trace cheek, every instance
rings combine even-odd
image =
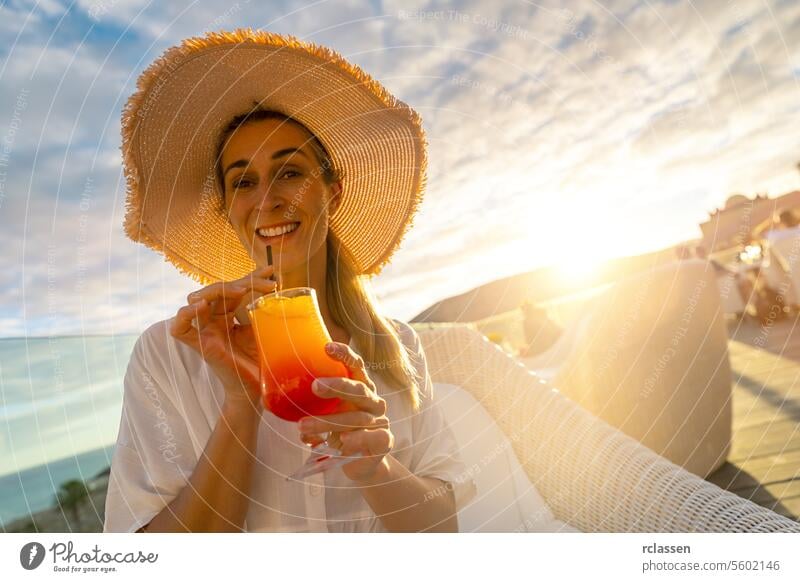
[[[320,201],[314,205],[313,212],[313,216],[315,224],[315,233],[322,238],[326,236],[330,225],[329,216],[330,209],[324,204],[324,201]]]
[[[320,188],[315,188],[304,192],[302,191],[296,193],[291,199],[287,209],[287,217],[293,214],[299,214],[298,218],[311,221],[319,226],[327,225],[329,215],[331,210],[326,202],[326,193],[324,189]]]
[[[234,200],[233,204],[227,202],[224,209],[225,217],[232,226],[235,232],[241,236],[243,228],[246,223],[246,210],[241,204],[237,204]]]

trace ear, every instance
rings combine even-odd
[[[331,184],[330,189],[331,195],[329,201],[329,215],[331,216],[336,213],[341,204],[342,200],[342,181],[338,181]]]

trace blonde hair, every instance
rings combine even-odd
[[[408,350],[402,341],[394,324],[378,312],[366,276],[357,274],[346,254],[341,251],[340,244],[333,233],[329,232],[327,240],[326,297],[331,315],[339,325],[345,328],[354,340],[358,351],[364,360],[368,371],[377,373],[390,385],[401,391],[405,391],[414,410],[419,408],[419,385],[417,375]]]
[[[329,230],[326,241],[326,299],[330,313],[337,324],[347,330],[366,366],[368,373],[381,376],[388,385],[401,392],[406,392],[413,409],[418,410],[419,403],[420,382],[424,382],[424,378],[418,378],[410,351],[401,339],[399,330],[393,323],[378,312],[377,301],[372,294],[366,277],[357,273],[341,244],[333,233]],[[277,119],[297,124],[310,135],[309,142],[320,164],[322,179],[329,185],[344,179],[341,170],[335,167],[328,152],[317,136],[298,120],[280,112],[261,108],[255,102],[252,110],[232,119],[222,132],[217,149],[217,177],[224,197],[225,189],[220,166],[222,150],[227,139],[235,130],[249,122],[267,119]]]

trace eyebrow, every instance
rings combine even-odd
[[[295,153],[301,154],[307,158],[309,157],[304,151],[299,148],[285,148],[274,153],[270,158],[273,160]],[[230,164],[223,172],[223,178],[226,177],[228,172],[233,169],[241,167],[245,167],[250,164],[250,160],[240,159]]]

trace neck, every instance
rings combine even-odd
[[[309,287],[315,289],[321,314],[326,327],[331,335],[333,340],[339,342],[347,344],[351,340],[347,331],[335,322],[330,312],[327,299],[327,244],[323,244],[317,253],[312,255],[309,262],[291,270],[281,270],[279,275],[282,288]]]

